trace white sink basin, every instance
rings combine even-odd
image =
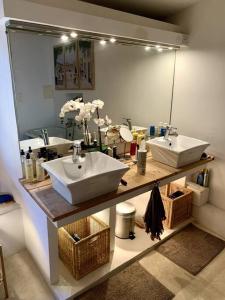
[[[55,137],[49,137],[49,145],[45,145],[43,139],[39,138],[36,138],[24,140],[20,141],[20,149],[23,149],[25,152],[28,151],[29,147],[29,145],[32,149],[33,150],[39,149],[43,147],[49,148],[60,145],[72,145],[72,142],[69,140],[63,138]]]
[[[51,178],[52,183],[55,190],[70,203],[74,205],[108,193],[117,190],[122,177],[130,167],[100,152],[90,152],[92,153],[87,153],[85,159],[83,159],[78,163],[73,163],[72,156],[65,157],[44,163],[42,165],[48,172]]]
[[[153,159],[162,163],[166,164],[175,168],[178,168],[200,160],[201,156],[204,151],[209,145],[209,143],[193,138],[181,135],[176,136],[178,137],[172,136],[168,140],[163,137],[154,138],[154,139],[147,141],[147,143],[150,147]]]

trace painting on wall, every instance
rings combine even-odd
[[[65,63],[64,48],[63,46],[58,46],[54,47],[54,63],[55,81],[55,88],[58,89],[64,89],[66,88],[65,79],[65,71],[64,67]]]
[[[80,89],[94,89],[95,82],[94,71],[94,55],[93,42],[89,41],[81,40],[78,43],[79,51],[78,49],[79,59],[79,75]]]
[[[93,89],[95,88],[94,57],[94,43],[91,41],[79,40],[62,46],[62,45],[54,47],[54,56],[55,78],[55,88],[58,90],[82,90]]]
[[[64,66],[65,70],[65,81],[66,89],[79,89],[79,83],[78,68],[77,49],[77,43],[72,43],[65,46],[65,62]]]

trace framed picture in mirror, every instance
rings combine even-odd
[[[94,44],[92,41],[84,40],[77,40],[79,41],[74,41],[65,45],[54,46],[54,61],[55,83],[55,90],[91,90],[95,88],[94,48]]]
[[[94,61],[94,45],[92,41],[80,40],[78,42],[79,68],[79,77],[80,89],[85,89],[83,90],[90,89],[94,89],[95,84]]]
[[[55,89],[60,90],[60,89],[64,90],[66,88],[65,73],[65,63],[64,46],[60,45],[61,46],[55,46],[54,49],[54,63],[55,81]]]
[[[65,57],[65,62],[64,66],[65,70],[65,85],[66,89],[79,89],[79,85],[78,66],[77,48],[77,44],[78,43],[74,42],[67,45],[65,45],[65,51],[64,49]]]

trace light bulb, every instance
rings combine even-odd
[[[173,47],[168,47],[169,50],[173,50]]]
[[[158,49],[162,47],[159,45],[154,46]]]
[[[101,45],[105,45],[106,43],[106,41],[104,40],[100,40],[100,42],[99,42]]]
[[[113,36],[111,39],[110,37],[110,42],[113,43],[117,42],[116,41],[116,40]]]
[[[68,41],[69,39],[70,38],[66,35],[64,34],[61,36],[61,40],[64,42]]]
[[[157,50],[158,52],[162,52],[164,50],[162,48],[158,48]]]
[[[145,51],[148,51],[152,48],[150,46],[145,46]]]
[[[72,38],[75,38],[79,35],[75,32],[71,32],[70,35]]]

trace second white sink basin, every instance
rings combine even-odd
[[[179,168],[181,167],[200,160],[201,156],[204,151],[209,145],[209,143],[193,138],[181,135],[176,136],[178,137],[172,136],[168,139],[163,138],[165,137],[160,137],[149,140],[147,143],[150,147],[153,159],[162,163],[166,164],[175,168]]]
[[[117,190],[122,177],[129,168],[128,166],[115,159],[100,152],[92,152],[86,154],[86,157],[77,163],[73,163],[72,156],[65,157],[44,163],[42,165],[48,172],[51,178],[52,183],[55,190],[70,203],[74,205],[108,193]]]

